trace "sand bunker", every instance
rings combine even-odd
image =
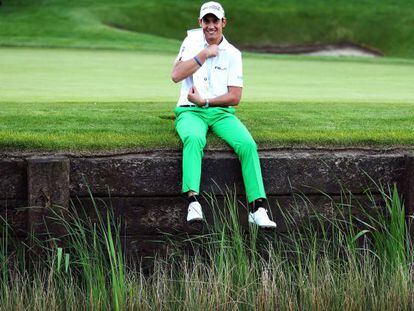
[[[344,43],[340,44],[316,44],[308,45],[286,46],[266,46],[260,47],[246,46],[242,47],[242,49],[254,52],[259,52],[277,54],[291,54],[300,55],[323,56],[346,56],[369,57],[373,57],[384,56],[381,52],[374,49],[350,43]]]
[[[380,56],[367,50],[352,46],[346,47],[327,46],[326,48],[319,50],[311,52],[303,53],[302,55],[324,56],[347,56],[368,57],[375,57]]]

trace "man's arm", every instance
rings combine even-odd
[[[184,61],[179,61],[175,63],[173,69],[171,77],[174,82],[177,83],[188,77],[198,70],[200,66],[193,57],[191,59]],[[211,45],[199,52],[196,56],[202,65],[206,60],[208,58],[217,56],[218,52],[218,45]]]
[[[224,94],[214,98],[209,99],[209,106],[213,107],[216,106],[234,106],[238,105],[241,99],[242,93],[242,87],[228,86],[228,92]],[[189,92],[188,96],[188,100],[193,103],[199,106],[204,106],[206,102],[206,99],[201,98],[200,94],[195,87],[192,87]]]
[[[238,105],[241,99],[243,83],[243,79],[242,60],[241,54],[237,49],[237,52],[233,52],[233,56],[231,57],[228,69],[228,73],[227,86],[228,92],[220,96],[213,98],[209,98],[209,106],[234,106]],[[188,100],[194,103],[199,106],[205,105],[206,99],[201,97],[195,88],[190,89],[188,96]]]
[[[242,93],[242,87],[230,86],[228,86],[228,93],[222,95],[211,99],[209,99],[209,106],[221,106],[225,105],[230,106],[237,106],[239,103],[241,99]],[[204,99],[204,103],[205,105],[205,101]]]

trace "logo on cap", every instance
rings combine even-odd
[[[222,19],[224,16],[224,11],[221,5],[217,2],[209,1],[211,2],[204,3],[201,8],[200,10],[200,14],[199,19],[202,19],[205,15],[210,14],[214,14],[217,18]]]

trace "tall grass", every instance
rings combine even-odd
[[[80,309],[151,310],[155,309],[182,310],[218,309],[222,310],[315,309],[322,310],[409,309],[414,307],[413,260],[412,244],[405,220],[404,206],[395,187],[380,188],[382,205],[378,206],[370,193],[371,207],[359,206],[351,194],[344,192],[340,203],[331,202],[333,214],[328,216],[312,211],[299,227],[293,212],[283,207],[283,219],[288,229],[285,233],[259,230],[255,227],[241,227],[237,196],[229,191],[225,197],[225,210],[218,208],[219,200],[213,196],[206,197],[214,213],[214,221],[206,227],[206,233],[188,237],[185,248],[177,248],[163,256],[154,259],[152,268],[144,271],[138,262],[127,264],[120,233],[120,223],[111,212],[111,207],[101,211],[93,198],[95,211],[93,217],[86,217],[81,209],[72,208],[55,212],[54,218],[67,232],[60,242],[51,237],[36,242],[41,251],[38,258],[27,260],[21,246],[8,247],[11,235],[3,235],[0,251],[1,260],[0,309]],[[365,210],[361,217],[353,216],[354,209]]]

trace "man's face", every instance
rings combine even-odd
[[[218,42],[221,38],[222,34],[222,30],[225,26],[226,24],[226,20],[225,18],[221,19],[219,19],[213,14],[207,14],[200,20],[199,21],[200,27],[202,28],[207,42],[213,42],[218,43]]]

